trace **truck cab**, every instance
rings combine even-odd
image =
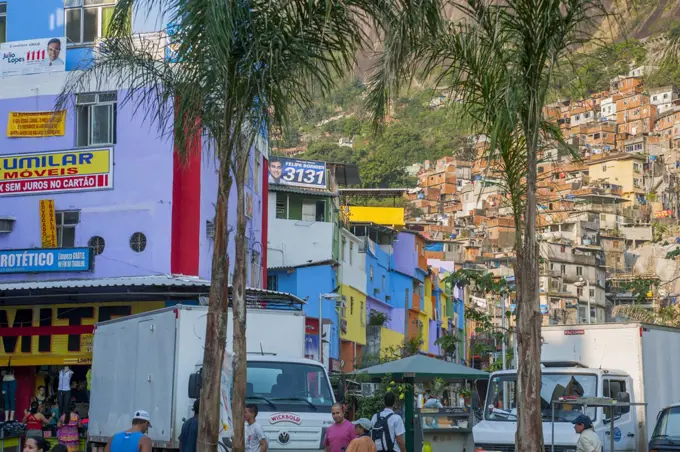
[[[259,410],[258,421],[262,426],[268,441],[270,449],[302,450],[323,449],[322,443],[326,430],[333,422],[331,415],[331,406],[335,403],[334,396],[326,370],[319,362],[308,359],[249,354],[248,359],[247,403],[257,405]]]
[[[542,367],[541,388],[541,411],[543,422],[543,437],[546,450],[551,450],[553,426],[551,422],[552,416],[552,401],[560,398],[599,397],[607,397],[622,401],[633,401],[631,376],[622,371],[587,368],[576,363],[544,363]],[[473,436],[477,452],[515,452],[515,436],[517,428],[517,402],[515,398],[517,379],[516,369],[491,373],[484,409],[483,420],[473,427]],[[579,414],[587,414],[593,421],[593,426],[604,447],[604,451],[610,451],[610,431],[611,414],[600,408],[589,407],[584,410],[582,406],[566,403],[555,405],[554,443],[556,452],[575,452],[578,439],[572,422]],[[615,421],[614,437],[615,441],[615,451],[636,451],[637,420],[635,410],[628,407],[620,407],[613,413]]]

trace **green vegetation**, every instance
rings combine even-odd
[[[591,52],[577,54],[561,62],[558,73],[554,81],[554,94],[561,98],[581,99],[593,93],[609,89],[610,85],[610,80],[619,75],[625,75],[634,67],[644,64],[647,56],[646,50],[640,41],[633,39],[606,46],[602,46]]]
[[[470,121],[465,118],[460,107],[450,104],[445,96],[433,90],[415,90],[394,102],[392,121],[380,136],[376,136],[371,129],[370,117],[363,108],[365,87],[358,79],[352,79],[339,84],[338,88],[325,99],[317,98],[310,107],[298,110],[293,123],[283,132],[286,137],[272,144],[280,148],[306,146],[308,150],[300,157],[308,159],[359,165],[362,186],[374,188],[415,186],[416,180],[405,173],[405,168],[411,164],[453,155],[469,159],[473,157],[465,146],[471,132]],[[338,145],[340,138],[353,140],[353,147]]]

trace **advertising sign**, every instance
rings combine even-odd
[[[52,72],[65,72],[66,42],[66,38],[62,37],[55,38],[47,38],[19,41],[5,42],[0,45],[0,76],[8,76]]]
[[[41,229],[41,234],[42,248],[57,248],[56,222],[54,200],[40,200],[39,206]]]
[[[25,138],[36,137],[59,136],[64,136],[65,132],[65,109],[58,112],[10,112],[9,115],[7,129],[7,136],[11,138]]]
[[[91,271],[92,267],[91,248],[61,248],[59,249],[36,249],[14,250],[0,250],[0,274],[7,273],[35,273],[58,272],[78,272]]]
[[[269,162],[269,184],[284,185],[307,188],[326,189],[326,162],[312,161],[272,156]]]
[[[12,154],[0,156],[0,196],[97,190],[113,188],[113,148],[96,149],[18,154]]]
[[[668,217],[672,215],[672,210],[662,210],[654,213],[654,217],[657,218],[664,218]]]

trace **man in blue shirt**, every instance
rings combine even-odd
[[[198,426],[199,404],[199,399],[195,400],[193,407],[194,415],[183,424],[179,438],[180,444],[180,452],[196,452],[197,446]]]
[[[115,434],[106,445],[105,452],[152,452],[152,443],[149,437],[145,435],[151,426],[150,416],[148,412],[141,410],[134,412],[131,429]]]

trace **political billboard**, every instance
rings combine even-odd
[[[0,76],[11,76],[50,72],[65,72],[66,45],[66,38],[62,37],[55,37],[53,38],[44,38],[21,41],[13,41],[0,44]]]
[[[269,161],[269,184],[292,186],[304,188],[326,189],[326,163],[322,162],[272,156]]]

